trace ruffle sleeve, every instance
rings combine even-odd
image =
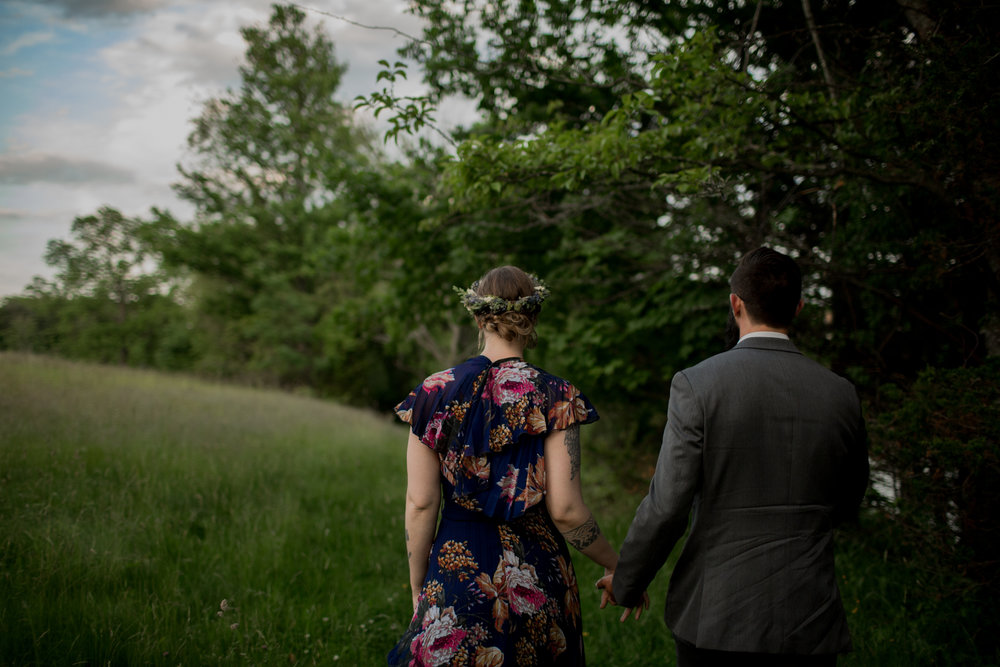
[[[446,484],[446,496],[464,508],[482,512],[492,517],[511,519],[542,500],[545,487],[544,441],[547,433],[597,421],[598,411],[573,384],[518,359],[492,361],[484,357],[477,357],[457,367],[429,376],[395,407],[399,418],[410,424],[412,432],[428,447],[436,450],[441,458],[441,472]]]
[[[474,386],[478,377],[489,365],[475,364],[473,359],[460,366],[435,373],[427,378],[410,392],[408,396],[393,409],[399,418],[410,425],[412,431],[424,444],[433,449],[437,448],[441,438],[450,436],[457,426],[456,421],[462,417],[462,396],[468,396],[474,393]]]
[[[395,412],[427,446],[435,448],[443,436],[456,441],[464,456],[480,456],[501,451],[525,437],[539,437],[549,432],[595,421],[600,417],[592,404],[572,383],[519,360],[492,364],[482,356],[458,366],[429,376],[395,407]]]

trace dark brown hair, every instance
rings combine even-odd
[[[730,279],[730,290],[743,300],[751,320],[775,328],[788,328],[794,318],[801,295],[801,272],[797,264],[791,257],[767,247],[762,247],[744,255]]]

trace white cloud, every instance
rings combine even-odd
[[[85,80],[77,78],[72,97],[64,98],[58,78],[44,82],[42,73],[25,80],[53,91],[40,96],[46,102],[14,119],[7,136],[0,138],[8,147],[0,161],[0,295],[19,292],[36,273],[47,273],[42,257],[47,239],[67,237],[72,220],[107,205],[133,216],[145,216],[152,206],[168,208],[182,219],[192,216],[191,206],[178,199],[169,186],[180,178],[175,165],[184,159],[186,138],[205,101],[239,85],[238,69],[245,49],[239,28],[252,24],[264,24],[271,14],[271,0],[245,0],[240,4],[191,0],[132,2],[126,0],[64,1],[44,5],[50,13],[60,7],[91,35],[101,33],[104,25],[114,26],[115,41],[97,40],[104,45],[97,52],[79,52],[75,61],[88,61]],[[321,24],[334,41],[337,58],[349,65],[338,96],[349,105],[356,95],[373,92],[380,59],[395,60],[405,38],[389,30],[367,29],[354,24],[395,28],[416,37],[421,33],[418,19],[404,12],[406,3],[396,0],[320,0],[306,4],[328,14],[306,10],[309,25]],[[451,101],[441,108],[437,121],[446,129],[473,118],[473,108],[468,102]],[[396,92],[417,95],[421,89],[416,68]],[[26,76],[28,72],[12,66],[0,76]]]
[[[12,56],[22,49],[52,41],[55,37],[55,33],[51,31],[37,31],[22,34],[15,38],[0,49],[0,55],[7,56]]]
[[[76,183],[129,183],[133,181],[132,175],[126,170],[94,160],[68,158],[60,156],[40,154],[8,155],[0,156],[0,183],[4,184],[23,185],[31,183],[42,182],[71,184]]]
[[[6,70],[0,70],[0,78],[11,78],[32,76],[35,72],[32,70],[27,70],[17,67],[12,67]]]

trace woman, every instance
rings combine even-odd
[[[458,290],[480,329],[482,354],[450,369],[431,375],[395,408],[398,415],[412,426],[407,448],[406,539],[414,613],[408,630],[387,657],[392,665],[583,665],[584,659],[578,588],[566,542],[612,573],[619,557],[599,528],[581,496],[579,426],[599,419],[594,407],[572,384],[523,361],[523,349],[534,346],[537,316],[548,291],[539,281],[514,266],[492,269],[468,290]],[[443,486],[444,504],[440,525],[434,535]]]

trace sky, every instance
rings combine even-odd
[[[0,297],[20,293],[36,274],[50,279],[54,270],[43,262],[48,239],[69,237],[73,218],[95,213],[102,206],[112,206],[128,216],[146,216],[154,206],[190,220],[193,210],[175,196],[170,186],[179,178],[176,165],[186,157],[185,141],[205,101],[240,85],[238,72],[245,46],[238,30],[243,26],[267,23],[272,0],[243,0],[238,3],[203,0],[0,0]],[[388,27],[416,37],[421,33],[418,19],[405,12],[406,0],[313,0],[302,2],[311,23],[321,23],[333,40],[338,60],[349,65],[337,98],[350,105],[356,96],[375,91],[379,59],[397,60],[404,38]],[[469,121],[474,112],[470,103],[455,102],[440,109],[436,119],[444,129]],[[408,90],[396,91],[411,94],[419,91],[415,69]],[[361,122],[376,123],[368,114]]]

